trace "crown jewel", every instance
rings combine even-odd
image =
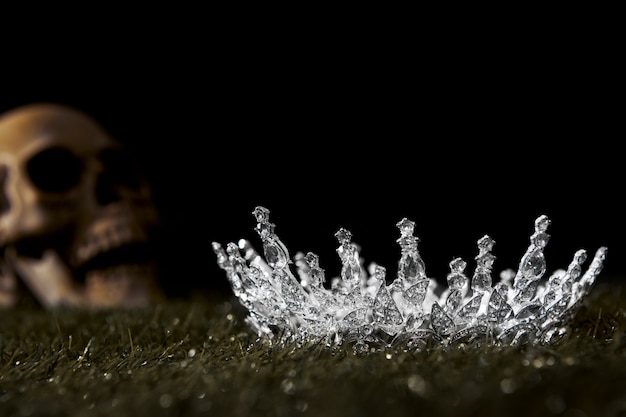
[[[545,281],[546,263],[543,251],[551,235],[546,233],[550,220],[544,214],[537,218],[529,247],[521,258],[517,272],[509,269],[501,272],[498,283],[492,284],[492,267],[496,257],[491,252],[496,241],[486,235],[479,239],[476,266],[471,275],[466,272],[467,263],[461,257],[450,261],[447,288],[425,274],[425,264],[418,251],[418,239],[414,234],[415,223],[405,218],[396,224],[401,234],[397,240],[401,253],[396,277],[388,284],[386,267],[372,263],[366,268],[350,232],[342,227],[334,234],[339,244],[336,250],[342,265],[340,276],[333,278],[328,286],[317,254],[298,252],[292,260],[286,247],[274,232],[275,225],[270,222],[268,209],[258,206],[253,212],[257,222],[256,230],[263,244],[263,258],[245,238],[226,245],[225,249],[217,242],[212,243],[218,264],[225,272],[234,294],[248,311],[247,321],[261,338],[272,340],[293,341],[300,343],[323,341],[328,344],[354,343],[354,351],[363,351],[373,344],[387,345],[401,343],[417,347],[433,344],[465,343],[486,339],[498,344],[554,343],[562,338],[567,330],[567,322],[588,294],[602,268],[607,251],[606,247],[599,247],[586,272],[582,273],[582,265],[588,257],[584,248],[577,251],[567,269],[558,269]]]

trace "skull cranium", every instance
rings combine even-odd
[[[53,103],[34,103],[11,110],[0,117],[0,305],[13,305],[17,300],[20,287],[29,290],[40,303],[47,307],[62,305],[99,306],[132,306],[143,305],[161,297],[157,283],[157,271],[150,248],[152,233],[159,224],[159,215],[153,200],[151,187],[134,162],[128,148],[115,140],[92,118],[76,109]]]

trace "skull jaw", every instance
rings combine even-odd
[[[38,301],[47,308],[55,307],[63,305],[76,306],[82,305],[83,298],[73,281],[72,275],[56,252],[47,249],[42,255],[40,259],[25,257],[18,254],[14,247],[8,247],[6,251],[7,260],[15,272],[22,280],[28,289]]]
[[[163,299],[163,296],[155,284],[156,266],[154,262],[145,262],[141,264],[127,264],[91,271],[86,275],[84,292],[85,296],[85,301],[89,306],[98,308],[121,307],[127,308],[144,307]]]
[[[0,259],[0,308],[9,308],[15,306],[19,298],[19,288],[17,279],[13,273],[4,263],[2,259]]]
[[[70,270],[56,251],[47,249],[39,259],[19,255],[11,246],[6,252],[9,263],[38,302],[47,308],[54,308],[63,306],[76,307],[85,307],[93,309],[117,307],[140,307],[149,305],[154,302],[164,298],[155,282],[155,278],[157,268],[154,262],[145,262],[138,264],[128,263],[90,271],[86,273],[83,285],[79,284],[75,273]],[[15,294],[6,293],[6,297],[9,306],[15,303]]]

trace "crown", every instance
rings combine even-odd
[[[529,343],[554,344],[567,333],[567,323],[589,293],[603,265],[608,249],[600,246],[584,274],[581,267],[588,257],[584,249],[577,250],[566,269],[558,269],[545,280],[546,265],[544,250],[551,236],[546,232],[551,220],[544,214],[536,219],[528,248],[521,258],[517,272],[510,269],[501,272],[497,283],[493,284],[492,269],[495,258],[492,251],[495,241],[485,234],[477,243],[476,267],[471,275],[465,272],[467,264],[462,258],[455,258],[449,264],[450,272],[446,275],[447,287],[426,276],[424,262],[418,251],[419,238],[414,235],[415,222],[404,218],[397,223],[400,235],[397,240],[401,254],[395,278],[389,283],[385,267],[372,263],[366,268],[350,231],[341,227],[335,234],[339,244],[336,250],[342,265],[340,275],[331,279],[329,286],[316,254],[298,252],[292,259],[286,247],[275,233],[275,225],[270,221],[268,208],[257,206],[252,213],[257,221],[256,230],[263,244],[263,258],[245,238],[226,245],[225,249],[217,242],[212,243],[219,267],[224,270],[233,292],[248,312],[246,322],[265,340],[299,343],[323,342],[330,346],[353,342],[354,352],[362,352],[376,345],[394,345],[403,343],[410,348],[482,341],[502,345],[517,345]]]

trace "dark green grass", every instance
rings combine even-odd
[[[623,334],[626,322],[626,293],[616,285],[598,285],[585,306],[578,311],[569,334],[556,346],[499,347],[495,346],[439,348],[414,353],[390,348],[355,357],[349,346],[333,348],[322,346],[271,346],[258,342],[243,321],[245,314],[231,298],[205,298],[170,302],[142,310],[78,311],[46,311],[27,305],[0,312],[0,416],[175,416],[179,415],[268,416],[544,416],[594,417],[626,415],[626,342]]]

